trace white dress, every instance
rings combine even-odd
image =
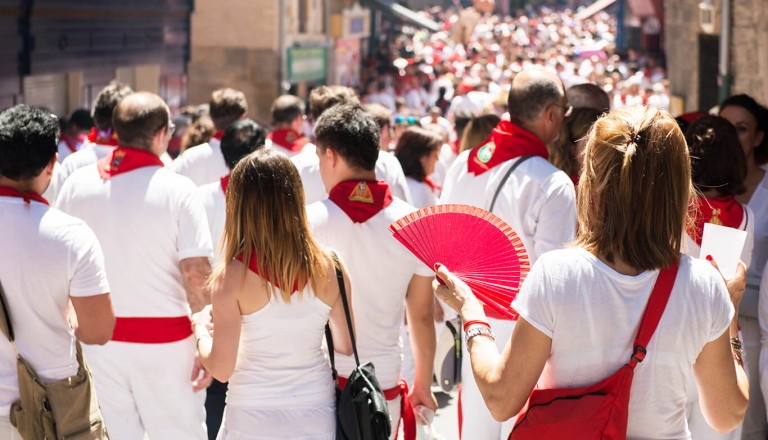
[[[301,295],[293,293],[290,303],[285,303],[280,296],[273,297],[265,307],[256,312],[241,316],[241,333],[235,369],[229,383],[224,419],[218,438],[230,440],[249,439],[265,440],[270,439],[333,440],[335,436],[335,391],[330,365],[321,347],[325,328],[331,308],[306,288]]]

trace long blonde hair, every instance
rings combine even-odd
[[[233,169],[226,194],[226,220],[222,239],[223,261],[210,281],[214,286],[221,277],[227,263],[239,257],[247,266],[254,255],[258,273],[270,282],[269,289],[271,295],[276,295],[275,286],[279,286],[283,300],[288,303],[295,284],[300,293],[308,283],[314,292],[327,284],[326,270],[332,262],[329,254],[322,250],[310,233],[306,216],[304,190],[297,170],[288,158],[271,150],[259,150],[243,158]]]
[[[596,121],[589,133],[577,197],[579,228],[576,244],[597,255],[603,256],[611,263],[616,255],[636,269],[651,270],[665,267],[678,259],[683,231],[689,215],[689,201],[693,194],[690,159],[684,136],[675,120],[665,111],[647,107],[634,107],[612,111]]]

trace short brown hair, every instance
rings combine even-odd
[[[744,183],[747,173],[746,159],[735,127],[727,120],[719,116],[706,115],[694,121],[686,131],[686,138],[691,158],[693,182],[697,190],[704,191],[715,189],[722,195],[735,195],[744,193],[746,189]]]
[[[237,120],[247,113],[248,109],[247,101],[243,92],[230,88],[217,89],[212,93],[209,105],[210,109],[209,113],[214,125],[217,130],[222,130],[226,129],[228,125]]]
[[[120,100],[133,92],[130,86],[118,81],[113,81],[101,90],[95,100],[92,113],[94,124],[98,130],[104,131],[112,128],[112,118],[114,109]]]
[[[364,108],[368,113],[372,115],[380,129],[382,129],[387,126],[391,125],[392,112],[387,108],[380,104],[376,103],[365,104]]]
[[[305,111],[305,106],[303,101],[298,97],[294,95],[280,95],[273,103],[270,110],[272,118],[272,122],[274,125],[294,122],[296,118],[303,115]]]
[[[395,154],[403,169],[405,176],[410,177],[420,182],[424,181],[426,176],[425,171],[421,162],[421,158],[430,154],[439,149],[442,145],[443,140],[441,135],[434,131],[428,129],[417,127],[410,127],[400,136],[395,150]]]
[[[560,169],[570,176],[576,176],[580,173],[576,152],[577,145],[579,141],[586,136],[591,126],[604,112],[593,108],[574,108],[573,113],[567,117],[561,127],[560,133],[557,139],[547,145],[550,154],[549,161],[556,167]]]
[[[678,259],[692,191],[690,159],[683,134],[673,117],[665,111],[649,107],[633,107],[612,111],[596,121],[589,133],[577,197],[579,228],[576,244],[612,263],[616,255],[634,268],[640,270],[652,270],[666,267]]]
[[[317,121],[322,114],[328,109],[336,105],[346,103],[354,105],[359,105],[359,101],[352,88],[336,85],[331,86],[321,86],[312,90],[309,99],[309,107],[311,116],[313,120]]]
[[[151,148],[154,137],[159,130],[169,127],[170,113],[165,102],[157,95],[147,92],[137,92],[127,96],[118,103],[114,110],[112,124],[121,145],[147,150]]]

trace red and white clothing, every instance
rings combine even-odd
[[[196,195],[196,187],[190,180],[162,166],[162,162],[150,152],[128,148],[118,148],[92,166],[79,169],[65,183],[56,203],[61,209],[86,221],[100,239],[105,252],[107,273],[111,280],[113,304],[118,319],[112,341],[101,347],[88,347],[85,353],[91,364],[107,426],[119,426],[118,431],[111,428],[111,438],[136,438],[133,434],[145,432],[152,438],[205,438],[203,393],[193,394],[190,380],[196,346],[189,325],[190,310],[179,267],[181,261],[192,257],[210,257],[212,249],[205,213]]]
[[[265,144],[266,148],[271,148],[285,155],[290,158],[299,154],[306,150],[310,153],[315,154],[315,149],[314,145],[310,143],[308,138],[302,136],[297,132],[291,129],[280,129],[272,132],[268,135]]]
[[[511,226],[525,245],[531,263],[535,262],[543,253],[563,247],[574,238],[577,224],[574,186],[570,178],[547,161],[546,146],[532,134],[507,121],[502,121],[484,143],[472,149],[461,153],[448,172],[440,200],[441,204],[459,203],[489,209],[494,195],[504,176],[520,157],[528,155],[534,156],[519,165],[506,182],[499,194],[493,212]],[[461,417],[463,438],[506,439],[511,429],[514,419],[501,424],[494,420],[485,406],[472,374],[468,354],[465,346],[462,367]],[[516,322],[502,318],[497,314],[489,314],[489,321],[497,335],[496,341],[499,351],[503,350]]]
[[[437,204],[441,188],[430,178],[422,182],[419,181],[410,177],[405,177],[412,197],[413,204],[418,210],[429,206],[433,206]]]
[[[0,254],[0,277],[16,338],[16,346],[22,355],[45,381],[62,379],[76,374],[78,369],[74,335],[67,318],[69,298],[93,296],[109,292],[102,250],[93,231],[81,220],[49,207],[39,196],[28,201],[6,188],[0,188],[0,242],[3,250]],[[15,351],[4,335],[0,334],[0,438],[11,438],[19,433],[10,425],[8,415],[11,404],[19,398]]]
[[[291,160],[299,171],[305,192],[305,203],[309,205],[315,202],[326,199],[328,195],[321,178],[319,167],[319,159],[314,145],[310,144],[302,152],[292,157]],[[390,186],[393,196],[397,197],[408,203],[411,203],[411,195],[401,166],[396,157],[392,154],[380,151],[375,170],[377,179],[386,181]]]
[[[396,197],[392,198],[388,185],[382,181],[349,181],[338,184],[331,192],[330,198],[307,206],[308,219],[313,235],[323,246],[335,249],[343,258],[348,270],[353,290],[352,306],[355,318],[358,351],[362,362],[371,361],[375,365],[377,378],[383,390],[396,389],[400,377],[402,357],[402,345],[400,339],[400,330],[405,310],[404,305],[408,286],[413,275],[432,276],[433,272],[408,251],[393,239],[387,229],[390,224],[415,210],[412,206]],[[350,356],[336,355],[336,364],[339,375],[347,378],[355,366],[354,358]],[[388,401],[394,429],[398,423],[400,412],[400,398]]]
[[[221,247],[221,240],[224,230],[226,215],[226,190],[229,184],[230,174],[220,178],[219,182],[215,182],[203,185],[198,188],[197,194],[203,206],[208,222],[211,240],[214,250],[214,256],[213,261],[215,265],[220,263],[220,258],[223,250]]]
[[[331,307],[315,296],[310,287],[305,287],[304,291],[292,295],[289,303],[283,302],[279,288],[266,305],[256,312],[241,316],[241,329],[235,369],[229,381],[225,414],[219,439],[293,439],[334,440],[336,431],[335,410],[335,390],[330,367],[325,354],[321,348]]]
[[[74,137],[70,136],[62,136],[58,145],[58,162],[61,163],[65,158],[74,153],[78,151],[82,146],[86,140],[84,135],[79,135]]]
[[[221,151],[221,145],[220,141],[223,131],[218,131],[208,142],[186,150],[173,161],[172,169],[179,174],[188,177],[198,186],[217,181],[223,176],[230,173]]]

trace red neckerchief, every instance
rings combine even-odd
[[[224,130],[218,130],[213,134],[212,138],[217,140],[220,141],[223,136],[224,132]]]
[[[115,133],[110,129],[106,131],[99,131],[95,128],[92,128],[91,133],[87,136],[87,140],[91,143],[108,146],[119,146],[116,133]]]
[[[4,186],[0,186],[0,196],[13,197],[22,198],[27,205],[29,205],[31,200],[37,201],[46,205],[49,205],[48,201],[40,195],[32,192],[22,193],[15,189],[8,187]]]
[[[131,171],[140,168],[154,166],[164,167],[163,162],[155,155],[147,151],[130,147],[120,146],[112,151],[106,156],[97,162],[99,173],[102,179],[106,180],[117,175]]]
[[[61,136],[61,140],[64,141],[68,149],[73,153],[77,151],[78,143],[79,143],[77,138],[73,139],[72,137],[68,136],[64,135],[66,136]]]
[[[271,281],[268,276],[263,275],[259,273],[258,268],[257,261],[257,257],[255,253],[253,253],[248,264],[248,268],[253,272],[272,284],[279,289],[282,289],[277,282]],[[239,261],[244,263],[244,254],[239,254],[234,258]],[[298,279],[294,283],[293,290],[291,294],[298,292]]]
[[[470,151],[467,163],[469,172],[475,175],[479,175],[503,163],[520,156],[539,156],[548,160],[548,151],[545,144],[536,136],[515,124],[509,121],[501,121],[486,140],[481,144]]]
[[[431,188],[434,192],[438,192],[442,189],[441,186],[437,185],[431,177],[432,176],[426,176],[424,180],[424,183]]]
[[[455,140],[450,142],[449,144],[453,152],[458,155],[460,153],[459,148],[460,144],[460,140],[458,139]]]
[[[354,223],[364,223],[392,203],[393,197],[387,182],[382,180],[378,181],[352,180],[341,182],[332,188],[328,198],[343,210]]]
[[[742,205],[736,201],[733,195],[714,198],[698,197],[698,209],[692,230],[687,233],[700,247],[702,239],[704,224],[709,223],[738,229],[741,225],[744,215],[744,209]]]
[[[294,153],[300,152],[309,141],[307,138],[303,137],[297,132],[291,129],[280,129],[274,131],[267,136],[273,143]]]
[[[220,182],[223,193],[226,195],[227,189],[230,181],[231,175],[232,174],[227,174],[227,175],[220,178]]]

